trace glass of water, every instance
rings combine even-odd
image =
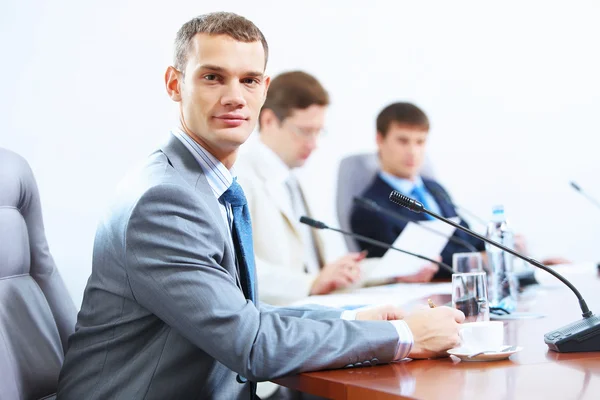
[[[452,275],[452,306],[465,314],[465,322],[470,322],[489,321],[489,305],[487,293],[487,277],[485,272],[470,272],[466,273],[456,273]]]
[[[479,272],[483,271],[483,265],[481,253],[477,252],[471,252],[467,253],[457,253],[453,254],[453,262],[452,266],[455,273],[460,273]]]

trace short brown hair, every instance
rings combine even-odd
[[[263,46],[265,54],[265,68],[268,60],[268,45],[264,36],[257,26],[252,22],[245,18],[234,13],[226,12],[215,12],[201,15],[185,23],[178,31],[175,40],[174,65],[179,71],[183,72],[186,65],[191,42],[193,38],[196,34],[203,33],[210,35],[226,35],[240,42],[249,43],[257,41],[261,42]]]
[[[425,113],[418,107],[412,103],[402,102],[398,102],[389,105],[382,110],[377,117],[376,124],[377,132],[385,137],[391,126],[394,123],[405,126],[412,127],[428,131],[430,127],[429,119]]]
[[[261,115],[263,110],[268,109],[272,110],[279,120],[281,121],[290,116],[294,109],[306,109],[312,105],[329,106],[329,96],[327,92],[317,79],[313,76],[307,73],[300,71],[289,71],[281,74],[274,78],[271,82],[264,105],[261,110]]]

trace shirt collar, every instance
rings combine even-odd
[[[424,187],[424,183],[421,177],[417,176],[414,181],[398,177],[384,171],[379,171],[379,177],[383,180],[394,189],[400,192],[405,195],[409,196],[415,187]]]
[[[264,143],[260,137],[256,140],[256,145],[264,165],[265,169],[269,171],[269,180],[273,179],[274,181],[283,183],[287,181],[292,174],[290,169],[278,155],[269,147]]]
[[[221,196],[232,184],[236,175],[233,167],[230,171],[214,156],[195,141],[185,132],[180,128],[171,129],[172,134],[179,139],[192,154],[202,169],[207,179],[209,185],[218,201]]]

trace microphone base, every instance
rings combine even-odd
[[[563,353],[576,352],[589,352],[600,351],[600,316],[593,315],[588,318],[584,318],[580,320],[548,333],[544,335],[544,340],[550,350]]]

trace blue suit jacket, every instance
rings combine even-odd
[[[387,243],[392,244],[408,223],[355,205],[351,213],[351,228],[353,232]],[[363,193],[362,197],[372,200],[381,206],[414,221],[423,221],[427,219],[425,214],[417,214],[405,208],[397,206],[388,199],[393,188],[377,175],[369,186]],[[423,179],[424,184],[439,206],[443,217],[456,217],[457,213],[452,205],[446,200],[449,196],[443,187],[433,180]],[[464,245],[448,242],[441,255],[444,263],[452,266],[452,254],[460,252],[471,252]],[[474,238],[459,230],[455,230],[454,236],[469,242],[480,251],[485,250],[484,243],[478,239]],[[368,257],[382,257],[386,249],[361,242],[358,243],[362,250],[368,250]],[[435,277],[446,277],[450,274],[444,270],[440,269]],[[467,223],[461,220],[461,226],[469,227]],[[445,193],[444,199],[438,193]],[[404,249],[409,251],[412,249]]]

